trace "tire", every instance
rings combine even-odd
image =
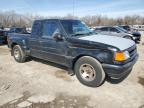
[[[22,49],[19,45],[15,45],[12,50],[13,55],[15,60],[20,63],[21,63],[25,62],[26,58],[26,56]]]
[[[97,87],[99,86],[104,82],[105,78],[105,72],[103,70],[101,65],[99,61],[98,62],[95,58],[88,56],[84,56],[82,57],[76,61],[74,69],[76,75],[78,79],[81,83],[90,87]]]

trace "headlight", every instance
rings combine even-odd
[[[129,52],[127,51],[123,52],[115,52],[115,60],[118,61],[122,61],[126,60],[130,58]]]
[[[137,37],[133,37],[135,36],[131,37],[135,40]]]

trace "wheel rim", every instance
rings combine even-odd
[[[94,68],[94,67],[89,64],[83,64],[82,66],[81,64],[79,71],[82,78],[83,79],[86,81],[93,81],[94,80],[96,76],[96,72]]]
[[[14,52],[14,56],[18,61],[20,57],[20,53],[18,49],[15,49]]]

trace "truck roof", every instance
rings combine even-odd
[[[77,19],[62,19],[58,18],[60,19],[44,19],[34,20],[37,21],[58,21],[62,20],[62,21],[66,20],[64,21],[70,21],[79,20]]]

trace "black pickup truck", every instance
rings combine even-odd
[[[138,56],[135,42],[131,41],[132,40],[117,37],[102,35],[93,33],[84,23],[79,20],[61,19],[47,19],[45,20],[38,20],[34,21],[31,34],[9,34],[8,39],[8,45],[11,50],[11,53],[15,60],[20,63],[25,62],[26,58],[30,56],[38,58],[66,66],[70,69],[69,74],[76,74],[76,75],[80,82],[88,86],[94,87],[99,86],[104,82],[105,78],[118,79],[124,77],[130,73],[134,65],[137,60]]]

